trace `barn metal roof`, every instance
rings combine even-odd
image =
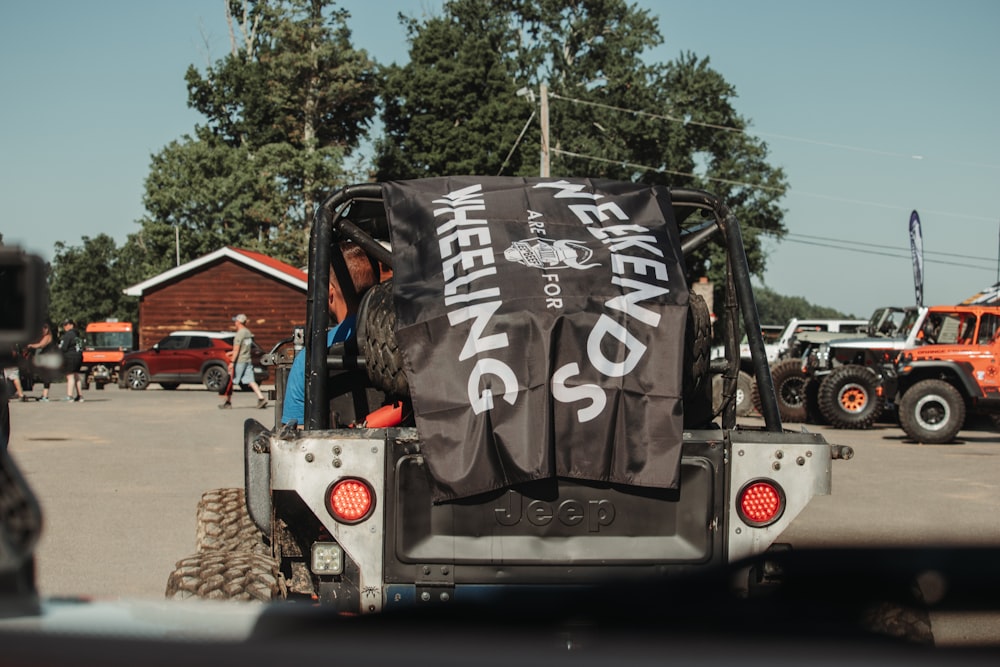
[[[123,290],[127,296],[142,296],[146,291],[222,259],[227,258],[271,276],[280,281],[306,292],[307,286],[307,273],[283,262],[254,251],[226,246],[213,252],[164,272]]]

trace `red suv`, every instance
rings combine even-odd
[[[232,349],[235,332],[185,331],[174,331],[149,349],[126,354],[122,361],[123,372],[118,383],[120,387],[140,390],[146,389],[151,382],[159,383],[163,389],[172,390],[183,384],[203,384],[208,390],[218,392],[225,388],[229,378],[227,369],[228,361],[226,353]],[[268,371],[259,363],[263,350],[254,343],[253,352],[253,365],[255,378],[259,384],[268,377]]]

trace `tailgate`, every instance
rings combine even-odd
[[[486,570],[468,570],[469,578],[488,576],[489,569],[504,566],[504,577],[517,579],[519,567],[525,576],[539,566],[558,566],[579,575],[580,566],[613,566],[661,566],[673,564],[701,564],[720,558],[718,516],[725,504],[721,443],[686,443],[681,462],[681,485],[677,490],[639,488],[573,480],[544,480],[466,499],[436,505],[431,502],[431,482],[420,452],[412,450],[401,452],[394,458],[388,482],[393,490],[386,511],[386,561],[388,580],[412,580],[415,564],[439,564],[484,566]],[[461,569],[455,568],[455,581],[462,579]]]

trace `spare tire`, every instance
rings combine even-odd
[[[710,421],[714,415],[713,408],[712,383],[709,372],[711,345],[711,315],[705,299],[697,294],[691,292],[688,316],[686,320],[682,388],[685,427],[699,426]]]
[[[358,316],[358,340],[361,351],[365,358],[365,363],[368,376],[374,386],[387,394],[398,397],[408,396],[409,392],[408,381],[404,371],[402,355],[398,347],[395,336],[396,318],[392,290],[392,279],[371,287],[363,297]]]
[[[393,302],[392,279],[369,288],[362,299],[358,316],[358,341],[369,379],[375,387],[393,396],[406,397],[409,393],[408,381],[404,371],[403,359],[395,337],[396,314]],[[711,316],[704,297],[691,293],[685,335],[685,353],[683,367],[683,392],[686,415],[691,415],[690,423],[700,423],[711,419],[712,411],[711,384],[708,380],[711,342]]]

